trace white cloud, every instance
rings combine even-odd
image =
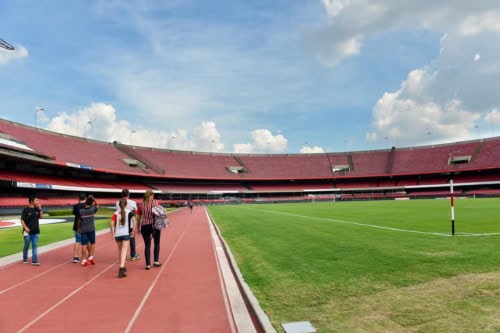
[[[0,65],[19,59],[28,58],[29,54],[27,49],[21,46],[16,45],[14,50],[5,50],[7,49],[0,48]]]
[[[287,147],[288,140],[281,134],[273,135],[272,132],[266,129],[259,129],[255,130],[251,133],[252,143],[234,144],[234,153],[282,153],[286,151]]]
[[[401,89],[393,93],[385,93],[378,101],[373,110],[374,121],[373,126],[375,132],[367,133],[367,140],[377,140],[388,137],[403,141],[419,143],[429,143],[428,139],[432,138],[433,142],[469,139],[476,122],[480,117],[479,113],[468,110],[458,98],[445,99],[436,90],[434,95],[422,92],[437,85],[438,77],[435,72],[429,69],[410,72],[407,79],[402,84]]]
[[[441,1],[425,0],[414,2],[391,0],[321,0],[327,19],[305,32],[306,43],[313,51],[319,62],[328,67],[338,66],[343,60],[363,53],[363,43],[371,38],[392,32],[427,30],[446,37],[441,40],[441,52],[437,58],[411,71],[398,91],[387,91],[373,108],[373,131],[367,134],[367,140],[379,140],[389,136],[411,144],[427,140],[425,133],[432,132],[434,140],[468,139],[476,121],[493,106],[500,105],[495,88],[499,78],[500,66],[496,56],[500,51],[495,35],[490,42],[479,41],[486,33],[495,34],[499,31],[500,12],[496,1],[482,1],[470,6],[470,0],[458,0],[451,6]],[[182,128],[190,128],[192,119],[213,119],[222,128],[231,128],[250,112],[272,110],[280,103],[275,96],[297,96],[302,87],[272,94],[261,91],[262,83],[255,86],[247,82],[269,82],[284,75],[275,68],[283,68],[268,56],[276,50],[242,36],[235,37],[234,27],[221,24],[204,26],[194,21],[173,20],[159,21],[144,15],[144,10],[125,10],[119,17],[137,29],[137,34],[145,36],[148,66],[144,66],[144,53],[116,49],[99,70],[109,77],[110,89],[115,91],[120,101],[132,109],[141,110],[141,123],[150,118],[159,119]],[[192,139],[167,139],[169,147],[174,148],[221,151],[225,148],[220,137],[210,137],[210,126],[202,125],[203,135],[195,130]],[[272,140],[254,130],[251,143],[238,143],[233,145],[236,152],[282,152],[286,150],[287,141]],[[239,103],[233,104],[220,92],[229,92]],[[291,86],[285,77],[277,87]],[[237,92],[235,86],[246,87]],[[207,36],[219,36],[215,40]],[[169,136],[176,130],[171,128]],[[259,59],[257,67],[254,59]]]
[[[324,153],[324,149],[318,146],[308,147],[310,146],[304,146],[300,149],[300,153],[304,154],[319,153]]]
[[[500,131],[500,108],[494,108],[483,117],[483,123],[485,127],[486,130],[487,128],[485,135],[491,128],[491,136],[493,136],[497,135]]]
[[[209,148],[204,150],[215,151],[221,151],[224,149],[224,145],[221,141],[221,136],[218,131],[214,122],[209,121],[205,121],[198,127],[194,131],[194,141],[197,147],[204,147]]]
[[[496,33],[500,32],[500,10],[493,8],[498,8],[498,2],[491,0],[476,2],[471,6],[469,0],[455,0],[452,6],[445,6],[442,1],[424,0],[416,2],[393,0],[322,0],[326,13],[332,19],[324,25],[306,34],[307,43],[317,55],[319,61],[326,66],[337,66],[342,60],[360,54],[362,50],[362,40],[371,36],[387,32],[406,29],[426,29],[443,34],[452,29],[456,29],[458,35],[465,36],[474,36],[486,32]]]
[[[234,144],[234,152],[238,154],[249,154],[253,153],[253,145],[249,143],[245,143],[241,144]]]
[[[331,17],[334,17],[338,15],[345,7],[349,6],[351,1],[349,0],[321,0],[324,5],[328,15]]]
[[[318,59],[325,66],[337,66],[345,59],[363,53],[363,43],[370,38],[399,31],[424,29],[441,35],[439,55],[427,63],[410,71],[398,90],[385,92],[373,107],[373,130],[366,134],[366,141],[379,141],[389,138],[400,143],[411,145],[433,142],[464,140],[476,137],[475,127],[485,128],[491,121],[489,115],[492,109],[500,109],[500,96],[497,91],[500,77],[500,7],[497,1],[476,1],[472,7],[468,0],[456,0],[452,6],[448,6],[439,1],[424,0],[417,2],[402,2],[395,0],[322,0],[326,13],[332,19],[318,29],[307,33],[309,45],[316,53]]]
[[[214,122],[203,122],[200,126],[195,129],[193,137],[191,139],[187,130],[179,129],[173,132],[146,129],[137,127],[125,120],[117,119],[117,113],[115,109],[112,105],[101,103],[93,103],[88,107],[78,110],[78,113],[71,114],[62,112],[53,118],[48,120],[47,129],[65,134],[83,136],[93,139],[109,142],[116,141],[126,144],[131,144],[139,146],[162,148],[170,148],[184,150],[193,150],[208,151],[210,147],[214,151],[220,151],[224,149],[224,145],[220,140],[220,136]]]
[[[131,144],[135,146],[139,146],[181,150],[223,152],[225,147],[221,135],[217,129],[215,122],[205,121],[195,128],[191,136],[186,129],[178,129],[171,132],[146,129],[137,127],[125,120],[118,119],[116,110],[111,104],[93,103],[89,106],[81,109],[74,113],[62,112],[50,119],[45,119],[47,124],[46,128],[52,131],[108,142],[118,141],[124,144]],[[288,140],[281,134],[273,135],[269,130],[261,129],[251,132],[252,143],[234,144],[234,153],[281,153],[286,151]],[[320,147],[313,147],[311,152],[319,152]]]
[[[412,71],[408,75],[407,80],[402,83],[403,89],[409,94],[416,95],[421,93],[425,86],[424,79],[433,79],[432,75],[424,69],[417,69]]]
[[[484,32],[500,33],[500,11],[487,11],[478,15],[471,15],[466,17],[459,26],[458,29],[459,34],[466,36],[473,36],[478,35]]]
[[[318,60],[324,65],[329,67],[333,67],[337,65],[344,59],[359,54],[361,47],[361,43],[358,37],[353,37],[340,41],[331,43],[329,46],[324,45],[322,50],[318,53]]]

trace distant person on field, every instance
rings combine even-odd
[[[130,194],[129,190],[127,189],[123,189],[121,193],[121,198],[125,198],[127,202],[127,209],[135,214],[136,214],[137,208],[137,203],[129,198]],[[130,240],[130,257],[132,261],[138,260],[140,257],[138,253],[137,255],[136,248],[136,241],[135,234],[132,234]],[[117,212],[120,208],[119,205],[120,201],[116,201],[116,208]],[[131,231],[133,227],[137,227],[131,225],[130,227]]]
[[[28,207],[24,208],[21,215],[21,222],[23,229],[24,242],[23,253],[23,263],[28,264],[28,252],[30,244],[32,249],[32,265],[39,266],[37,249],[38,245],[38,241],[40,232],[39,223],[39,219],[43,217],[43,213],[41,205],[37,197],[29,197],[28,201],[29,203]]]
[[[192,203],[191,199],[188,200],[188,205],[190,212],[191,213],[192,213],[193,207],[193,201]]]
[[[153,250],[154,261],[153,266],[158,267],[162,265],[159,261],[161,231],[153,229],[154,216],[152,212],[152,208],[156,205],[158,205],[157,201],[154,198],[154,194],[152,190],[147,190],[144,195],[143,203],[139,205],[137,212],[138,219],[140,224],[140,228],[144,241],[144,249],[146,265],[145,267],[147,271],[151,268],[150,264],[151,248],[151,238],[154,242],[154,252]]]
[[[80,209],[84,208],[85,207],[85,203],[86,197],[84,193],[80,193],[79,196],[79,201],[77,204],[73,205],[73,211],[74,219],[73,228],[75,240],[73,251],[73,263],[77,263],[80,262],[79,255],[80,257],[82,249],[81,246],[81,237],[79,232],[78,231],[78,226],[80,215]]]
[[[121,198],[118,203],[119,209],[112,215],[110,225],[111,233],[117,244],[119,259],[119,265],[118,278],[122,278],[127,275],[125,266],[126,258],[130,240],[134,237],[136,230],[136,223],[134,211],[127,209],[127,198]]]
[[[96,236],[95,229],[96,231],[94,218],[98,208],[97,203],[93,196],[89,195],[86,200],[84,208],[80,209],[79,214],[80,214],[78,231],[79,231],[81,237],[82,253],[82,261],[81,265],[86,267],[89,263],[91,264],[95,264],[94,256],[95,254],[95,242]]]

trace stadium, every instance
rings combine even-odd
[[[45,206],[54,207],[71,205],[79,191],[93,192],[104,203],[113,203],[121,188],[128,188],[139,197],[148,189],[154,190],[165,205],[182,205],[190,198],[195,203],[281,202],[286,201],[388,199],[447,197],[450,191],[450,180],[454,181],[455,195],[469,197],[500,195],[500,137],[436,145],[369,151],[342,152],[318,154],[254,155],[191,152],[132,146],[118,142],[108,143],[48,131],[5,120],[0,120],[1,185],[5,190],[0,198],[0,207],[4,209],[24,206],[28,194],[34,194],[43,199]]]
[[[369,3],[361,0],[274,1],[94,1],[80,2],[2,2],[3,17],[0,44],[0,97],[3,111],[0,120],[0,332],[105,332],[239,333],[392,332],[500,332],[500,136],[494,131],[500,120],[498,85],[500,78],[500,5],[493,2],[429,2],[409,5],[386,0]]]
[[[346,331],[460,331],[464,323],[467,331],[495,331],[499,326],[494,314],[498,312],[498,202],[495,198],[500,196],[500,137],[443,144],[368,151],[352,151],[312,154],[226,154],[151,148],[99,141],[57,133],[2,119],[0,123],[0,184],[1,188],[0,207],[2,215],[17,215],[26,204],[28,195],[40,197],[46,212],[68,209],[74,204],[79,192],[93,194],[102,206],[113,206],[122,188],[130,189],[132,199],[139,201],[146,190],[153,190],[162,205],[178,209],[172,216],[174,223],[182,220],[179,214],[188,210],[183,207],[189,199],[201,210],[207,208],[224,248],[235,280],[248,310],[252,329],[238,324],[227,331],[288,332],[299,326],[306,332],[323,331],[341,332]],[[460,198],[460,221],[455,238],[450,238],[448,200],[425,200]],[[180,223],[167,232],[173,245],[179,236],[175,231]],[[43,330],[43,319],[37,319],[22,328],[38,327]],[[130,322],[126,330],[146,328],[142,323]],[[385,319],[380,307],[400,318]],[[467,295],[451,299],[444,295],[451,292]],[[445,277],[456,289],[441,285]],[[176,326],[179,331],[199,331]],[[164,297],[156,302],[170,303]],[[184,316],[189,310],[179,307]],[[434,303],[431,312],[424,309]]]

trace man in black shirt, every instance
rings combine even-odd
[[[85,203],[86,197],[84,193],[80,193],[79,196],[79,201],[77,204],[73,205],[73,211],[74,219],[73,228],[75,240],[73,251],[73,263],[76,263],[80,262],[79,255],[80,257],[81,251],[81,238],[80,234],[78,230],[78,226],[80,215],[80,209],[86,208],[85,207]]]
[[[39,266],[40,264],[38,261],[37,247],[39,236],[40,231],[39,224],[39,219],[43,218],[43,214],[41,206],[37,197],[30,197],[28,207],[24,208],[22,212],[21,218],[21,222],[23,229],[24,242],[23,255],[23,263],[28,263],[28,251],[31,242],[32,252],[32,265]]]

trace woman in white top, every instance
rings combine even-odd
[[[130,238],[134,236],[136,231],[136,225],[134,213],[127,209],[127,198],[122,198],[119,202],[119,209],[112,216],[110,226],[112,236],[116,241],[118,249],[120,269],[119,267],[118,277],[121,278],[126,276],[125,262],[130,240]]]

